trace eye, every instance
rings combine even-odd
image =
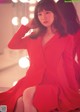
[[[43,14],[39,13],[38,12],[38,16],[41,16]]]
[[[49,14],[51,12],[47,11],[46,10],[46,14]]]

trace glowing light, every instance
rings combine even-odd
[[[36,0],[19,0],[20,2],[25,3],[35,4],[36,2]]]
[[[55,4],[56,3],[60,0],[54,0]]]
[[[35,7],[36,6],[30,6],[29,9],[29,11],[34,11]]]
[[[36,0],[38,2],[42,0]]]
[[[34,14],[32,13],[29,15],[30,19],[33,19],[34,18]]]
[[[17,3],[18,3],[18,0],[12,0],[12,2]]]
[[[19,66],[22,68],[28,68],[30,66],[30,62],[28,56],[24,56],[26,57],[21,57],[19,60]]]
[[[26,17],[22,17],[21,20],[21,24],[26,25],[29,21],[30,20]]]
[[[13,84],[14,87],[16,85],[18,81],[14,81]]]
[[[29,2],[29,0],[19,0],[20,2],[25,3]]]
[[[18,17],[13,17],[12,20],[12,24],[16,26],[19,24],[19,20]]]
[[[30,0],[29,4],[30,3],[31,4],[35,4],[36,2],[36,0]]]

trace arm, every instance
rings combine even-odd
[[[78,88],[76,77],[75,74],[76,76],[75,72],[74,63],[74,58],[73,54],[74,56],[73,52],[74,48],[74,43],[72,35],[71,37],[70,35],[67,39],[66,47],[64,51],[63,57],[64,67],[67,79],[68,79],[68,82],[71,88],[77,90]]]
[[[14,49],[21,49],[25,48],[25,45],[27,41],[27,38],[22,39],[24,36],[27,31],[28,33],[29,28],[25,26],[22,25],[12,38],[9,43],[8,46],[9,48]]]
[[[75,52],[77,55],[77,60],[80,68],[80,30],[74,35],[75,45]]]
[[[27,38],[22,39],[23,36],[24,38],[25,33],[28,32],[29,28],[25,26],[22,25],[12,38],[9,43],[8,46],[9,48],[14,49],[20,49],[25,48],[25,43],[26,45]]]
[[[77,52],[78,62],[80,68],[80,43],[77,47],[76,54]]]
[[[26,35],[24,34],[27,33],[31,28],[35,28],[35,25],[33,20],[31,20],[25,27],[23,24],[15,34],[11,40],[10,41],[8,45],[9,48],[14,49],[26,49],[27,47],[27,43],[29,39],[29,37],[22,38]]]

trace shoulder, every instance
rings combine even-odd
[[[75,44],[78,45],[80,44],[80,30],[78,30],[77,33],[76,33],[73,35],[74,37]]]
[[[66,35],[62,37],[61,37],[63,41],[64,39],[64,42],[68,43],[68,44],[72,42],[72,44],[74,40],[74,36],[70,34],[68,34]]]
[[[65,37],[66,42],[65,40],[65,52],[69,54],[70,55],[73,51],[74,47],[75,43],[74,45],[74,39],[73,35],[69,34]]]
[[[74,36],[70,34],[69,34],[65,36],[66,41],[70,42],[68,41],[74,41]]]
[[[74,34],[74,38],[75,37],[79,36],[80,38],[80,29]]]

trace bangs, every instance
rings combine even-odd
[[[51,8],[50,4],[46,5],[40,5],[37,9],[37,13],[43,11],[44,10],[48,11],[52,11]]]
[[[54,13],[55,12],[55,8],[53,4],[53,3],[48,0],[49,1],[46,0],[41,1],[38,5],[37,4],[36,11],[37,13],[43,11],[43,10],[52,11]]]

